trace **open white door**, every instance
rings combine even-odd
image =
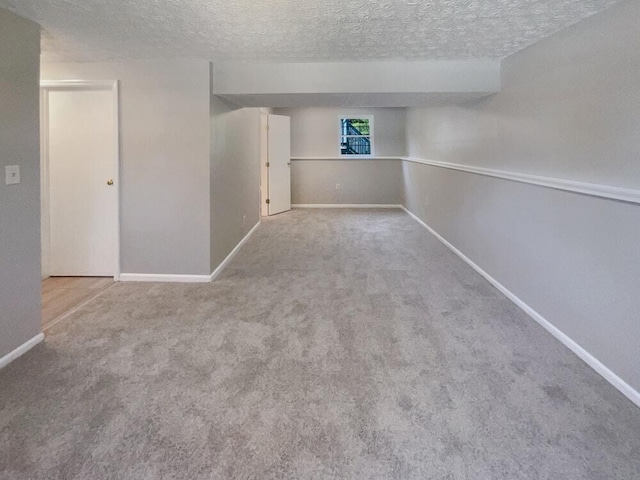
[[[268,209],[269,215],[273,215],[291,210],[291,179],[290,166],[291,162],[290,139],[290,118],[285,116],[273,115],[268,115],[268,160],[269,164],[268,173],[268,190],[269,200]]]
[[[49,228],[48,251],[49,263],[48,274],[52,276],[118,276],[118,167],[117,96],[116,82],[103,85],[43,85],[43,122],[45,170],[48,174],[48,210]]]

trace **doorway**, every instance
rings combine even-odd
[[[51,322],[70,310],[119,277],[119,156],[118,81],[57,81],[41,83],[41,122],[42,153],[41,176],[43,311],[43,322]]]

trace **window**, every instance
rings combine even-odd
[[[340,149],[341,155],[348,156],[368,156],[373,154],[373,117],[369,116],[359,116],[357,117],[345,117],[340,119],[341,128],[340,145]]]

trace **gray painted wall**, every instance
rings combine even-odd
[[[343,160],[335,159],[339,155],[340,135],[339,119],[343,115],[374,115],[374,147],[376,156],[401,156],[405,155],[406,141],[405,122],[406,112],[405,108],[305,108],[303,109],[275,109],[276,114],[291,116],[292,157],[321,157],[326,159],[296,161],[292,161],[292,203],[297,204],[400,204],[402,197],[402,167],[398,161],[388,160],[347,159]],[[340,189],[336,190],[336,184],[340,184]]]
[[[640,57],[637,52],[640,41],[640,2],[624,1],[609,10],[587,19],[504,60],[502,68],[502,91],[475,105],[460,108],[412,109],[408,123],[408,151],[423,158],[615,186],[640,189],[640,90],[637,85],[640,74]]]
[[[412,163],[404,162],[406,206],[492,276],[636,389],[640,391],[640,258],[637,245],[640,238],[640,206]],[[503,61],[503,91],[482,103],[464,108],[409,110],[407,121],[408,156],[633,188],[640,188],[640,61],[640,2],[625,1]]]
[[[87,80],[106,80],[115,79],[120,81],[121,194],[121,265],[123,273],[174,274],[210,274],[209,154],[210,140],[209,98],[210,74],[208,61],[141,61],[117,63],[52,63],[42,65],[42,80],[82,79]]]
[[[214,271],[239,242],[260,221],[260,110],[256,108],[241,109],[229,104],[212,94],[210,101],[211,121],[211,148],[210,177],[211,193],[210,197],[211,225],[210,239],[211,259],[210,270]]]
[[[40,27],[0,8],[0,344],[0,358],[40,333],[41,307],[40,266],[40,219],[39,91]],[[4,181],[5,165],[19,165],[21,169],[21,184],[6,186]]]
[[[315,160],[293,161],[291,173],[292,179],[292,204],[391,204],[398,205],[402,203],[403,193],[402,164],[397,160]],[[336,184],[340,184],[340,189],[336,189]]]

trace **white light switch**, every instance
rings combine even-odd
[[[20,175],[20,165],[10,165],[5,167],[5,181],[6,185],[19,184],[21,180]]]

